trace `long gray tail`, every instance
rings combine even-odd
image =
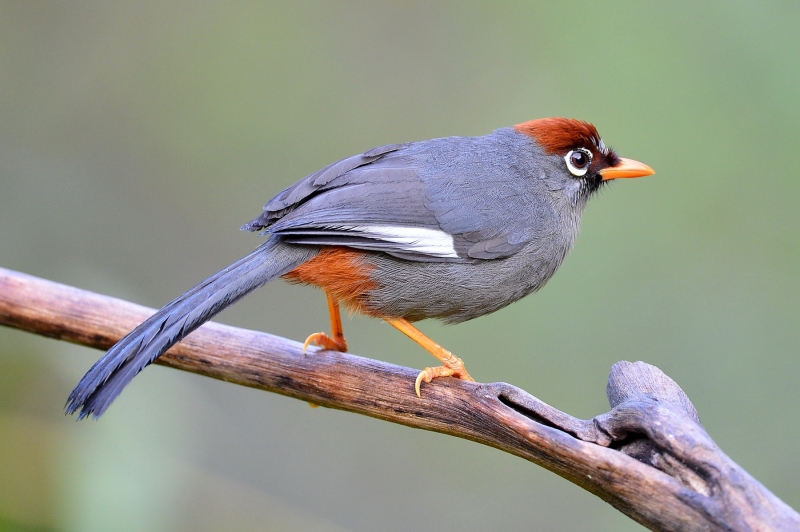
[[[316,254],[319,249],[311,246],[294,246],[281,243],[274,237],[243,258],[207,279],[168,304],[133,330],[116,344],[89,370],[69,396],[66,406],[66,412],[71,415],[80,409],[79,420],[91,414],[96,418],[102,415],[123,389],[138,373],[173,345],[224,309],[257,288],[290,271]]]

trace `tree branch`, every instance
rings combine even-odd
[[[586,489],[648,528],[663,531],[756,530],[800,530],[800,516],[725,455],[700,425],[696,410],[678,385],[658,369],[642,362],[614,364],[607,386],[612,410],[591,420],[579,420],[544,403],[520,389],[504,383],[480,384],[442,378],[425,387],[421,399],[414,394],[415,370],[345,353],[315,351],[303,357],[301,343],[262,333],[208,322],[167,352],[156,363],[334,408],[472,440],[510,453],[540,465]],[[0,324],[100,349],[107,349],[152,313],[152,309],[0,268]]]

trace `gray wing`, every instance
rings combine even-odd
[[[267,203],[262,215],[242,228],[277,235],[290,244],[340,245],[367,250],[379,251],[410,260],[467,262],[510,256],[534,237],[530,228],[524,226],[528,216],[517,216],[521,211],[531,208],[527,196],[514,179],[492,167],[487,173],[487,159],[491,167],[492,154],[480,153],[473,144],[485,137],[440,139],[412,144],[383,146],[337,162],[307,177],[278,194]]]

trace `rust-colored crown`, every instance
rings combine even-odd
[[[532,120],[514,126],[518,131],[531,137],[550,154],[565,155],[568,151],[579,147],[594,148],[602,153],[604,147],[600,136],[595,127],[590,123],[581,120],[557,117]]]

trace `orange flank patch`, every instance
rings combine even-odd
[[[371,272],[374,267],[365,261],[365,253],[342,247],[331,247],[323,250],[315,257],[282,276],[287,282],[313,285],[324,289],[336,299],[344,304],[349,310],[369,314],[364,303],[367,293],[379,286],[371,277]]]
[[[533,138],[549,153],[563,156],[570,150],[580,147],[599,146],[601,139],[595,127],[590,123],[575,119],[555,117],[533,120],[516,125],[516,130]]]

